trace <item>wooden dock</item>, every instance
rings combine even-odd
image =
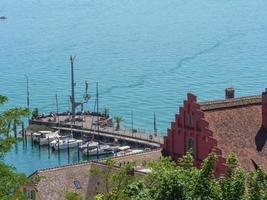
[[[69,116],[67,115],[59,115],[61,116],[53,117],[49,116],[45,116],[41,118],[33,120],[29,123],[33,124],[46,125],[55,129],[58,129],[64,132],[70,132],[72,131],[74,135],[91,135],[95,137],[99,137],[103,139],[107,139],[109,141],[123,141],[127,143],[134,143],[153,148],[159,148],[163,142],[163,136],[156,136],[151,133],[147,133],[139,131],[134,131],[127,129],[121,129],[117,130],[112,126],[99,126],[99,134],[96,127],[97,120],[97,116],[88,115],[82,116],[83,121],[78,122],[77,120],[74,125],[66,120]]]

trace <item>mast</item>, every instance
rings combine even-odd
[[[132,135],[133,137],[133,111],[131,111],[131,125]]]
[[[58,106],[58,99],[57,92],[55,96],[56,100],[56,109],[57,113],[56,111],[57,114],[57,116],[59,111]]]
[[[58,122],[59,122],[59,118],[58,113],[59,112],[58,105],[58,99],[57,92],[55,96],[56,100],[56,117],[58,118]]]
[[[157,132],[156,121],[156,115],[154,111],[154,135],[157,136]]]
[[[99,100],[98,85],[98,81],[96,84],[96,100],[97,114],[97,130],[98,136],[97,141],[98,139],[98,146],[99,144]]]
[[[75,89],[74,76],[74,72],[73,67],[75,56],[73,57],[74,56],[70,56],[71,68],[71,99],[70,97],[71,101],[72,117],[71,121],[74,123],[75,123],[75,106],[76,108],[75,103]]]
[[[27,101],[27,107],[29,112],[29,100],[30,102],[29,97],[29,90],[28,77],[27,75],[23,75],[26,77],[26,81],[27,93],[27,99],[26,103]],[[30,122],[29,115],[28,113],[28,124]]]

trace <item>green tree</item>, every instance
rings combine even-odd
[[[39,113],[39,109],[38,108],[34,108],[32,112],[32,118],[35,119],[38,117]]]
[[[67,191],[66,194],[66,199],[69,200],[83,200],[83,198],[79,193],[75,192],[73,192]]]
[[[264,169],[260,168],[255,171],[257,172],[250,172],[248,179],[248,199],[251,200],[267,200],[267,182],[266,175],[263,170]]]
[[[22,174],[17,173],[14,168],[4,163],[3,160],[4,155],[11,149],[12,145],[17,142],[17,138],[10,137],[11,128],[10,128],[13,123],[13,130],[16,135],[16,126],[21,124],[21,117],[28,116],[28,110],[24,108],[11,108],[0,113],[0,194],[1,200],[18,199],[23,199],[23,196],[18,189],[19,185],[27,182],[26,176]],[[0,105],[2,105],[8,101],[8,97],[0,95]]]
[[[120,129],[120,125],[122,121],[123,123],[123,118],[119,116],[118,116],[114,118],[116,125],[116,130],[119,130]]]
[[[10,108],[4,113],[4,117],[7,122],[8,126],[8,129],[10,129],[10,124],[14,125],[13,126],[13,132],[15,137],[17,137],[17,126],[22,125],[23,121],[22,123],[21,117],[27,117],[29,112],[27,108]]]
[[[233,200],[240,200],[245,199],[245,194],[246,196],[245,189],[246,191],[245,182],[245,175],[239,164],[238,160],[235,154],[230,154],[227,161],[227,171],[225,175],[219,180],[221,189],[222,199]]]
[[[110,109],[106,106],[103,108],[103,112],[105,116],[106,118],[109,114]]]
[[[119,169],[118,170],[115,166],[115,161],[111,160],[112,159],[108,159],[105,161],[106,167],[104,168],[93,167],[90,171],[91,171],[91,173],[99,175],[103,181],[104,185],[105,185],[104,192],[99,194],[95,196],[94,200],[122,200],[122,199],[126,200],[129,198],[128,197],[125,192],[127,186],[135,180],[135,178],[133,175],[133,164],[131,163],[127,163]]]

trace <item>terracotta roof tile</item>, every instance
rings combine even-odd
[[[209,127],[213,132],[213,136],[218,142],[218,146],[222,151],[224,157],[226,158],[232,152],[236,153],[240,162],[242,166],[245,170],[254,170],[254,166],[251,160],[252,158],[256,163],[257,165],[261,166],[267,171],[267,149],[266,144],[263,148],[261,152],[258,152],[255,141],[256,136],[258,132],[261,128],[262,121],[261,104],[261,96],[252,96],[250,97],[234,98],[234,99],[201,103],[201,110],[204,111],[204,115],[205,119],[209,122]],[[265,141],[262,142],[265,144]]]

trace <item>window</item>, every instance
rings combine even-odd
[[[189,138],[187,144],[187,151],[191,151],[193,157],[195,157],[195,151],[194,140],[191,138]]]
[[[192,127],[192,113],[190,113],[192,112],[188,113],[188,126],[191,127]]]
[[[27,199],[30,200],[36,200],[36,194],[35,190],[30,190],[26,188],[23,188],[23,192]]]
[[[74,183],[76,189],[81,189],[80,181],[79,180],[75,180]]]

